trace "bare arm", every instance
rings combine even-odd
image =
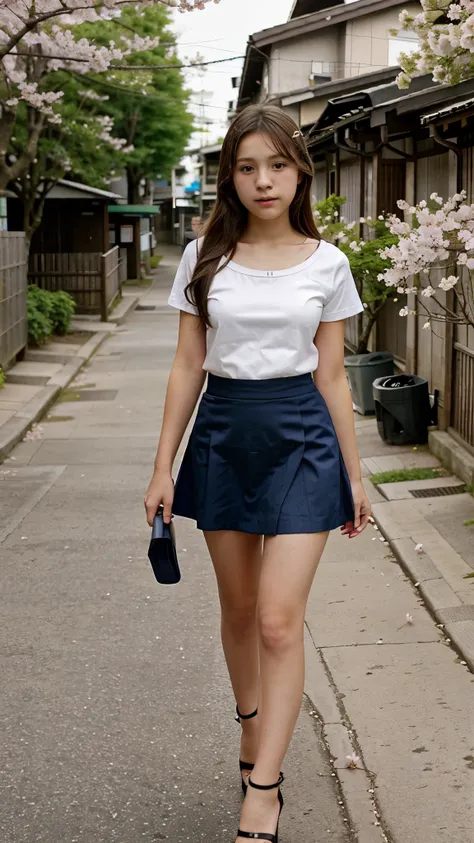
[[[354,529],[359,532],[366,526],[370,512],[370,507],[362,485],[361,470],[355,431],[352,400],[344,368],[344,320],[332,322],[321,322],[314,341],[319,353],[319,364],[314,376],[315,385],[323,396],[331,416],[352,487],[355,509]],[[348,531],[351,537],[358,533]]]
[[[195,407],[205,380],[205,373],[202,368],[206,352],[206,340],[205,329],[202,325],[199,318],[181,310],[177,350],[168,381],[160,440],[155,461],[155,470],[171,473],[174,460],[185,431]]]
[[[154,472],[145,497],[145,503],[148,524],[151,526],[158,507],[163,504],[165,521],[170,522],[174,490],[172,478],[172,467],[180,444],[201,392],[206,375],[202,368],[206,353],[206,331],[199,318],[191,314],[181,311],[177,350],[168,380],[160,439],[154,465]]]

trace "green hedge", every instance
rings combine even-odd
[[[76,307],[74,299],[67,293],[61,290],[54,292],[43,290],[35,285],[29,285],[27,299],[28,335],[30,341],[39,345],[46,342],[52,334],[62,335],[67,333]]]

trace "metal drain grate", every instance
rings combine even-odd
[[[137,305],[135,309],[137,311],[153,311],[157,308],[156,307],[155,305]]]
[[[422,489],[410,490],[411,495],[416,498],[422,498],[454,495],[466,492],[466,485],[452,485],[452,486],[428,488]]]

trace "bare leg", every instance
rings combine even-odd
[[[241,714],[249,714],[257,708],[259,689],[259,660],[256,610],[262,555],[262,540],[260,536],[231,531],[213,531],[204,533],[216,574],[221,608],[221,633],[223,648],[235,697]],[[250,720],[242,720],[241,760],[251,763],[255,761],[258,739],[258,716]]]
[[[258,617],[260,644],[260,720],[258,754],[251,780],[264,785],[276,782],[292,735],[301,705],[304,683],[304,620],[307,601],[316,570],[327,540],[328,533],[314,534],[282,535],[265,538],[258,598]],[[249,788],[244,805],[240,827],[249,832],[275,833],[279,808],[276,790],[260,791]]]

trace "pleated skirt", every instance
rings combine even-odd
[[[354,511],[351,487],[334,428],[326,403],[309,374],[266,380],[243,380],[223,378],[209,374],[206,392],[202,396],[195,421],[176,481],[173,514],[196,520],[198,528],[204,531],[232,530],[261,535],[327,532],[353,520]]]

